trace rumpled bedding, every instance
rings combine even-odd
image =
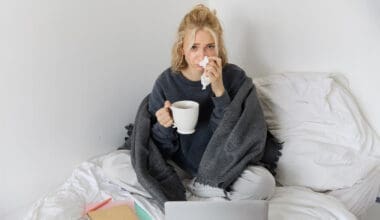
[[[357,218],[340,203],[336,198],[320,193],[313,192],[312,190],[302,187],[276,187],[276,191],[274,197],[270,200],[269,207],[269,220],[291,220],[295,219],[304,220],[330,220],[334,219],[341,220],[353,220]]]
[[[287,73],[283,74],[276,74],[255,80],[258,94],[269,129],[278,139],[284,142],[281,159],[278,164],[276,180],[284,186],[302,186],[310,188],[316,191],[332,191],[331,194],[342,200],[350,210],[359,215],[366,211],[374,202],[378,193],[380,176],[377,170],[380,166],[380,143],[378,135],[372,129],[361,112],[354,98],[350,92],[347,80],[341,75],[322,73]],[[347,194],[353,196],[348,199]]]
[[[350,93],[348,85],[341,76],[329,74],[297,73],[286,73],[255,79],[256,88],[269,129],[279,140],[284,142],[282,156],[279,160],[276,179],[283,187],[277,187],[274,197],[270,200],[269,219],[277,220],[286,219],[354,219],[368,209],[375,201],[375,197],[379,194],[380,182],[380,143],[379,138],[364,118],[353,97]],[[129,151],[124,150],[110,153],[88,161],[79,166],[60,188],[35,202],[25,219],[79,219],[86,204],[102,201],[110,196],[117,200],[133,200],[149,213],[153,219],[163,219],[163,213],[152,201],[151,197],[138,182],[130,161]]]
[[[83,163],[75,169],[69,178],[55,191],[50,193],[33,204],[24,219],[43,220],[60,220],[89,219],[83,215],[86,205],[93,203],[102,201],[111,197],[115,201],[133,201],[136,203],[151,216],[151,219],[164,219],[163,214],[157,206],[153,205],[153,202],[149,195],[138,182],[130,160],[130,156],[128,151],[115,151],[90,160]]]
[[[132,167],[129,150],[119,150],[83,163],[73,171],[71,177],[67,179],[65,183],[55,191],[36,202],[30,210],[25,219],[40,220],[47,220],[88,219],[81,216],[86,204],[102,201],[107,198],[111,197],[115,200],[132,200],[137,203],[150,215],[150,219],[164,220],[164,216],[161,210],[152,200],[150,196],[137,181],[136,176]],[[343,204],[333,197],[314,192],[308,189],[300,187],[277,187],[274,197],[270,200],[269,207],[269,220],[294,219],[316,219],[325,220],[329,219],[350,220],[357,218],[345,208]]]

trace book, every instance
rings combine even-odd
[[[131,208],[127,205],[117,205],[119,206],[115,206],[108,208],[104,209],[100,209],[93,211],[89,211],[88,215],[91,220],[139,220],[133,209]]]

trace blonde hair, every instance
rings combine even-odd
[[[215,45],[217,49],[217,55],[221,58],[223,67],[227,62],[227,53],[224,45],[223,34],[223,30],[219,21],[216,15],[216,11],[213,12],[207,7],[201,4],[199,4],[193,8],[190,12],[185,15],[180,24],[177,33],[176,40],[173,46],[172,51],[172,60],[171,64],[172,70],[176,72],[185,69],[188,65],[184,57],[183,48],[184,40],[186,33],[190,32],[191,36],[190,37],[194,40],[196,32],[199,30],[203,30],[207,31],[211,34],[215,41]]]

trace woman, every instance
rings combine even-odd
[[[223,30],[217,17],[210,9],[203,5],[198,5],[182,18],[172,52],[172,66],[163,72],[156,81],[149,98],[149,112],[156,117],[156,121],[153,125],[151,131],[153,139],[164,157],[172,160],[192,177],[197,176],[199,165],[206,148],[209,142],[223,117],[225,110],[230,104],[247,77],[244,71],[236,65],[227,63],[227,56],[223,40]],[[227,197],[231,199],[263,199],[270,198],[274,190],[275,182],[273,177],[268,170],[260,166],[248,166],[241,175],[229,188],[229,192],[217,187],[212,187],[202,184],[193,183],[188,187],[196,197]],[[171,103],[181,100],[192,100],[199,103],[199,118],[195,133],[188,135],[178,134],[173,127],[173,120],[170,109]],[[202,91],[201,77],[203,73],[208,77],[210,84]],[[206,57],[210,60],[204,68],[199,64]]]

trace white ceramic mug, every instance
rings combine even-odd
[[[177,127],[177,132],[181,134],[191,134],[195,132],[195,128],[198,120],[199,110],[199,105],[197,102],[188,100],[185,100],[181,101],[173,102],[170,108],[172,112],[174,123],[173,127]]]

